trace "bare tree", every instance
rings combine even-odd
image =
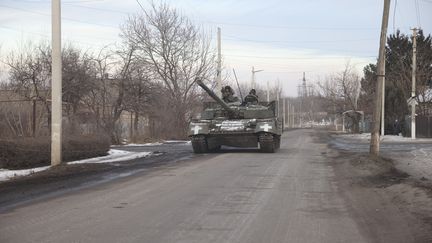
[[[359,124],[361,116],[358,111],[358,102],[360,93],[361,85],[361,79],[359,75],[353,70],[353,66],[348,62],[346,65],[344,70],[338,73],[328,76],[324,83],[318,83],[318,91],[320,96],[339,111],[345,112],[346,116],[351,119],[353,132],[358,133],[359,131]]]
[[[6,64],[9,68],[9,76],[10,84],[14,89],[17,92],[21,95],[30,100],[35,99],[42,101],[48,114],[50,114],[49,93],[49,88],[51,80],[51,71],[50,60],[46,53],[49,53],[50,47],[46,44],[39,44],[37,47],[29,46],[23,51],[19,53],[17,52],[11,52],[7,59]]]
[[[65,105],[65,112],[69,119],[70,127],[70,131],[73,135],[76,131],[77,122],[76,120],[79,110],[83,103],[85,98],[89,95],[91,91],[97,88],[94,80],[96,76],[96,69],[93,61],[93,57],[88,53],[82,53],[79,49],[70,45],[62,49],[62,53],[63,81],[63,101]]]
[[[130,70],[130,81],[126,85],[125,91],[126,95],[124,100],[126,108],[133,116],[133,125],[131,125],[131,139],[136,141],[140,139],[141,134],[139,128],[140,117],[150,116],[154,111],[150,108],[155,105],[155,101],[160,90],[158,85],[152,81],[151,71],[148,65],[142,67],[139,62],[132,62]]]
[[[152,2],[151,7],[148,11],[143,11],[143,14],[130,17],[122,30],[122,35],[124,40],[136,48],[135,55],[143,65],[150,64],[155,79],[163,83],[165,90],[165,95],[168,99],[168,106],[166,111],[172,114],[170,120],[173,122],[172,127],[176,128],[173,132],[175,137],[180,137],[184,136],[191,110],[190,107],[196,105],[197,89],[193,82],[197,76],[209,79],[214,73],[214,56],[210,48],[210,42],[200,29],[193,24],[189,19],[165,3],[157,5]]]
[[[125,95],[126,89],[131,81],[131,68],[135,49],[131,46],[126,46],[121,48],[117,51],[113,51],[108,49],[102,49],[97,56],[92,59],[95,67],[95,74],[94,81],[95,89],[91,90],[85,98],[84,102],[91,111],[95,114],[97,126],[103,129],[106,133],[110,135],[113,142],[118,143],[120,138],[120,134],[117,128],[118,122],[122,114],[126,109],[125,100]]]

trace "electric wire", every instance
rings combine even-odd
[[[51,14],[41,13],[41,12],[29,10],[17,7],[14,7],[6,5],[0,4],[0,8],[5,8],[12,9],[24,12],[26,12],[43,16],[51,17]],[[62,16],[62,20],[70,21],[71,22],[76,22],[91,25],[99,26],[109,28],[113,28],[118,29],[118,27],[110,25],[103,24],[97,23],[93,23],[79,20],[71,18],[63,17]]]
[[[248,24],[234,23],[222,22],[208,21],[204,21],[206,22],[214,24],[223,25],[228,25],[239,26],[255,28],[265,28],[286,29],[298,29],[302,30],[306,29],[311,30],[321,30],[325,31],[330,30],[375,30],[380,28],[362,27],[324,27],[304,26],[285,26],[279,25],[281,26],[271,25],[256,25]]]
[[[419,5],[418,0],[416,0],[414,1],[416,14],[417,21],[417,25],[420,29],[421,26],[420,15]]]
[[[265,43],[329,43],[348,42],[354,42],[369,41],[376,40],[376,38],[364,39],[358,39],[340,40],[321,40],[317,41],[311,40],[301,40],[287,41],[285,40],[281,41],[261,40],[256,40],[240,38],[235,36],[229,35],[224,35],[227,36],[222,39],[227,40],[236,40],[248,42]]]
[[[335,59],[348,58],[352,58],[352,56],[324,56],[304,57],[286,57],[266,56],[259,56],[241,55],[225,55],[223,56],[234,57],[250,58],[267,59],[277,59],[296,60],[300,60],[319,59]],[[377,56],[355,56],[357,57],[370,58],[374,57],[375,58]]]
[[[138,1],[140,0],[136,0],[136,1],[144,13],[146,12],[144,8],[140,2]]]
[[[395,0],[394,10],[393,15],[393,33],[396,33],[395,24],[396,14],[397,4],[397,0]]]

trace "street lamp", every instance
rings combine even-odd
[[[255,71],[254,66],[252,66],[252,89],[255,89],[255,73],[260,72],[265,70],[256,70]]]

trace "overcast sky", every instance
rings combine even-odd
[[[256,74],[257,83],[264,85],[269,80],[273,86],[278,78],[283,87],[285,95],[295,96],[302,77],[302,72],[306,72],[307,81],[313,83],[331,73],[341,71],[348,60],[355,65],[360,74],[363,67],[377,58],[383,5],[383,1],[377,0],[350,1],[344,0],[265,0],[168,0],[167,2],[174,6],[196,23],[212,33],[214,47],[216,44],[216,35],[217,27],[222,28],[222,49],[225,71],[232,73],[234,67],[241,82],[251,82],[251,67],[265,70]],[[136,0],[62,0],[63,25],[62,30],[63,41],[71,42],[86,49],[95,49],[119,41],[119,26],[127,20],[128,15],[139,12],[140,8]],[[29,40],[50,40],[51,27],[50,23],[51,7],[51,0],[0,0],[0,55],[4,56],[11,49],[15,50]],[[399,29],[404,33],[411,33],[410,28],[420,26],[426,34],[432,33],[432,0],[392,0],[388,33],[393,33],[395,29]],[[146,0],[139,0],[145,8],[148,4]]]

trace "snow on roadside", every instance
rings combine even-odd
[[[148,146],[155,146],[164,144],[160,142],[155,142],[153,143],[149,143],[139,144],[133,143],[121,145],[119,146],[123,147],[133,147]],[[117,145],[112,145],[115,146]]]
[[[69,162],[66,164],[73,164],[94,163],[109,163],[118,162],[136,159],[140,158],[147,157],[153,153],[151,152],[132,152],[120,150],[111,149],[108,154],[110,155],[93,158]]]
[[[394,161],[396,168],[407,173],[413,177],[422,180],[426,179],[432,181],[432,139],[424,138],[414,140],[406,137],[386,135],[382,141],[381,149],[381,154],[385,157],[391,158]],[[353,152],[369,152],[369,146],[370,134],[339,134],[334,136],[331,143],[335,148]]]
[[[183,143],[188,144],[192,141],[188,140],[167,140],[163,142],[166,143]]]
[[[189,140],[166,140],[162,142],[144,143],[141,144],[137,143],[132,143],[120,145],[112,145],[112,147],[133,147],[150,146],[157,146],[167,144],[189,144],[192,142]]]
[[[384,136],[380,136],[380,140],[383,142],[409,142],[418,143],[431,142],[432,144],[432,139],[428,138],[417,138],[414,140],[409,137],[406,137],[394,135],[386,135]],[[370,133],[365,133],[361,134],[339,134],[334,137],[339,137],[349,139],[365,141],[370,141],[371,135]]]
[[[49,166],[43,166],[45,167],[40,167],[36,168],[19,170],[14,170],[0,169],[0,182],[2,181],[6,181],[14,177],[19,176],[24,176],[32,174],[38,172],[46,170],[51,167]]]
[[[118,162],[127,161],[135,159],[147,157],[153,154],[150,152],[132,152],[113,149],[109,149],[108,155],[104,156],[87,159],[79,160],[75,161],[67,162],[67,164],[74,164],[95,163],[111,163]],[[45,167],[30,168],[32,169],[14,170],[0,169],[0,182],[5,181],[17,176],[24,176],[49,169],[51,166],[43,166]]]

